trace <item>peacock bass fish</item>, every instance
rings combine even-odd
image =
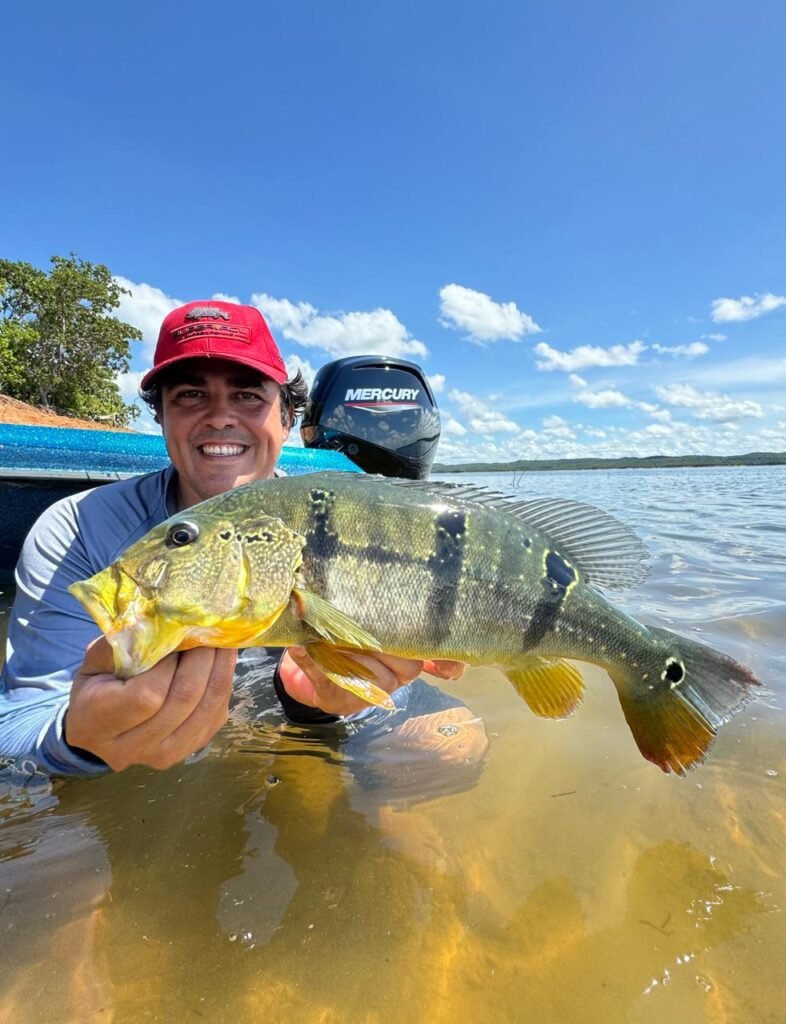
[[[645,626],[614,607],[600,591],[630,586],[643,578],[646,549],[630,528],[597,508],[567,500],[510,498],[475,486],[397,480],[334,472],[252,482],[200,503],[158,525],[100,573],[70,588],[98,623],[113,648],[116,675],[125,678],[144,672],[170,652],[198,646],[229,647],[302,645],[331,680],[372,704],[392,708],[390,698],[351,653],[380,651],[416,659],[438,658],[500,667],[535,714],[549,718],[567,717],[581,703],[584,687],[582,675],[567,659],[603,666],[615,684],[627,723],[643,756],[665,770],[683,774],[703,759],[718,729],[751,698],[758,683],[750,671],[727,655],[663,629]]]

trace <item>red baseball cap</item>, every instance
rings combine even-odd
[[[287,381],[287,371],[279,349],[260,311],[255,307],[217,300],[192,301],[171,311],[162,322],[154,356],[153,368],[145,374],[140,385],[142,390],[147,389],[153,379],[161,370],[181,360],[202,357],[210,357],[224,359],[256,369],[280,385]]]

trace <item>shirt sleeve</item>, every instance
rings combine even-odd
[[[5,661],[0,678],[0,756],[13,759],[31,759],[41,769],[54,774],[93,775],[110,771],[104,763],[69,746],[64,737],[64,722],[72,680],[83,660],[86,646],[100,634],[97,625],[67,589],[70,584],[94,574],[78,528],[76,506],[67,498],[46,510],[32,529],[24,545],[16,570],[16,595],[10,618]]]

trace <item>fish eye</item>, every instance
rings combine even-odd
[[[171,526],[167,532],[165,539],[165,543],[167,547],[181,547],[190,544],[198,538],[199,534],[199,529],[197,525],[189,521],[182,521]]]

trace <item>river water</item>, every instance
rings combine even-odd
[[[370,730],[368,738],[319,736],[287,728],[247,674],[231,723],[207,752],[168,773],[137,769],[95,780],[50,781],[22,769],[0,792],[0,1023],[196,1021],[279,1024],[451,1024],[466,1019],[481,1024],[654,1024],[667,1020],[697,1024],[783,1024],[786,982],[786,468],[624,471],[480,476],[476,480],[511,492],[579,498],[612,511],[635,527],[653,553],[649,579],[614,600],[645,622],[678,629],[726,651],[751,666],[768,690],[722,731],[706,763],[684,779],[664,775],[640,757],[626,726],[611,682],[601,670],[586,669],[587,699],[574,718],[558,723],[534,718],[500,673],[474,669],[459,683],[442,686],[482,719],[483,742],[467,751],[422,750],[400,729]],[[6,617],[11,594],[0,597],[0,618]]]

